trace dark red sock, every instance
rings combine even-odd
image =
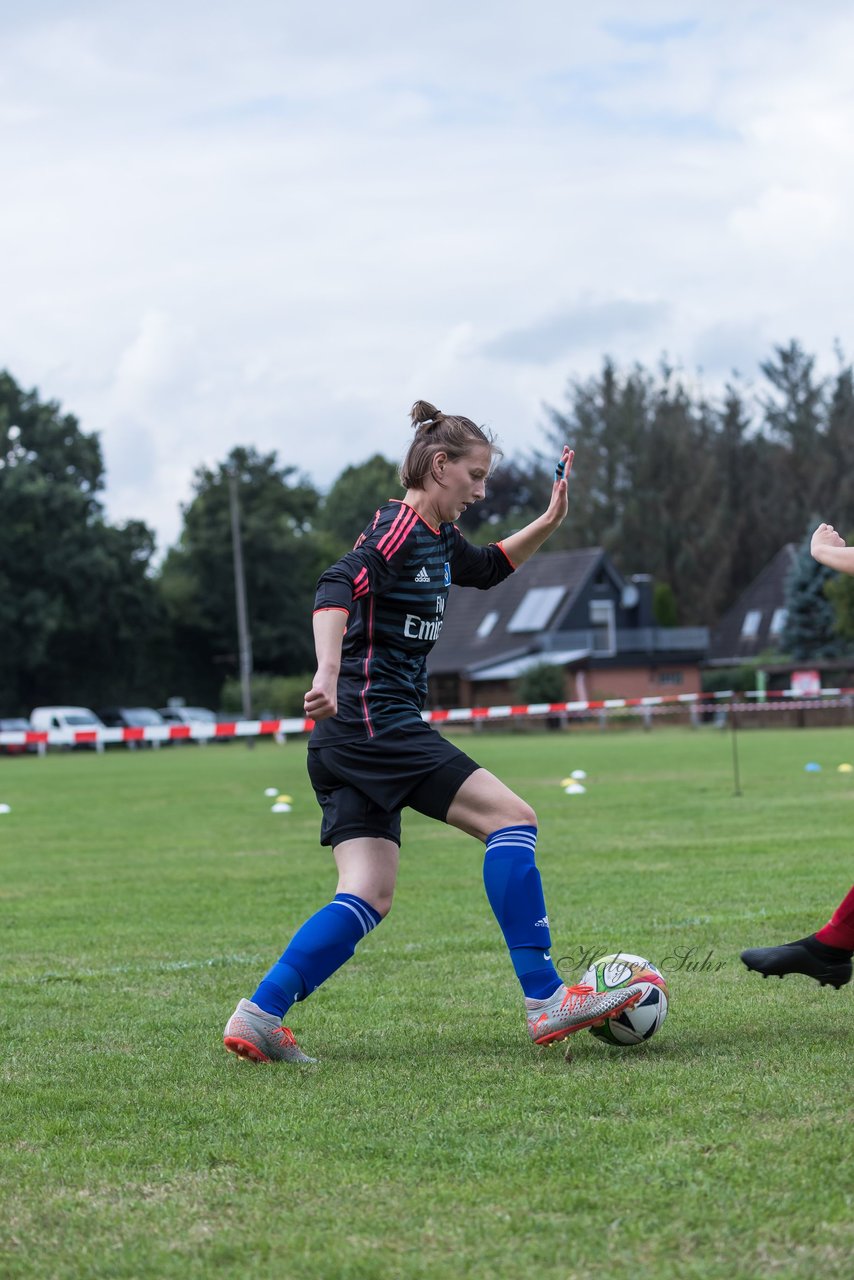
[[[816,932],[815,937],[820,941],[825,944],[849,951],[854,951],[854,885],[834,913],[827,925]]]

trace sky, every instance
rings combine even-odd
[[[0,0],[0,367],[99,435],[106,463],[105,510],[112,523],[141,518],[155,530],[161,554],[177,540],[196,467],[220,463],[236,443],[272,452],[325,491],[344,468],[379,452],[398,460],[409,442],[408,409],[418,397],[491,427],[510,456],[542,445],[548,406],[562,406],[569,381],[595,375],[607,354],[622,367],[668,359],[713,395],[736,370],[751,385],[774,346],[796,338],[830,372],[837,342],[852,357],[854,130],[854,10],[846,0],[693,3],[460,0],[293,3],[289,0],[174,1]]]

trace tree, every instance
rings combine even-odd
[[[776,346],[774,358],[761,363],[761,370],[770,383],[773,391],[760,398],[768,438],[782,446],[776,455],[776,467],[766,474],[766,483],[771,480],[776,496],[777,508],[784,524],[791,530],[802,527],[803,522],[818,503],[822,478],[823,434],[826,413],[825,384],[814,376],[815,358],[807,355],[797,341],[792,340],[787,346]],[[783,541],[791,540],[792,532]]]
[[[834,572],[815,560],[810,553],[811,534],[818,521],[812,520],[808,534],[800,545],[795,564],[786,585],[787,620],[781,636],[781,648],[797,660],[810,660],[836,657],[845,652],[845,646],[836,629],[836,619],[833,606],[826,593],[826,588]]]
[[[757,435],[744,392],[734,380],[726,385],[722,403],[714,408],[715,428],[709,441],[712,496],[706,511],[706,525],[697,532],[708,548],[705,589],[706,601],[705,617],[708,622],[717,619],[749,584],[785,541],[792,537],[780,524],[768,478],[781,447]]]
[[[705,533],[718,503],[712,447],[714,420],[704,401],[695,399],[669,366],[662,365],[638,442],[632,483],[622,516],[622,542],[632,553],[627,569],[642,569],[672,586],[679,622],[708,622],[711,612],[708,585],[715,554]]]
[[[98,436],[83,433],[75,416],[63,413],[56,402],[41,402],[36,391],[24,392],[7,372],[0,372],[0,605],[0,705],[11,711],[26,711],[39,702],[85,702],[98,704],[143,693],[152,675],[147,649],[162,620],[156,590],[149,571],[155,540],[144,524],[135,520],[118,529],[105,523],[99,495],[103,485],[103,464]]]
[[[712,445],[716,423],[704,402],[695,403],[682,381],[663,363],[656,378],[638,365],[622,376],[610,360],[605,361],[600,377],[569,384],[569,412],[550,411],[553,425],[548,433],[553,450],[565,440],[579,446],[570,489],[569,517],[549,546],[603,546],[623,573],[644,571],[671,584],[681,621],[706,621],[710,610],[707,585],[715,552],[703,535],[705,521],[711,520],[716,500]]]
[[[161,670],[168,643],[165,612],[150,568],[155,549],[154,535],[142,521],[131,521],[120,527],[97,523],[92,541],[65,561],[73,585],[68,597],[69,618],[50,639],[36,702],[51,703],[69,701],[94,706],[160,703],[163,688]]]
[[[678,620],[678,613],[676,601],[673,591],[668,582],[655,582],[653,590],[653,617],[657,626],[662,627],[675,627]]]
[[[823,518],[829,520],[838,528],[854,526],[854,468],[852,464],[852,441],[854,437],[854,374],[850,363],[846,362],[841,351],[836,348],[840,367],[829,393],[828,399],[826,432],[824,438],[821,495]],[[826,494],[832,500],[832,511],[825,508]]]
[[[318,526],[329,533],[342,554],[350,549],[378,507],[393,497],[402,497],[403,490],[400,480],[398,466],[380,454],[375,454],[363,463],[346,467],[334,483],[322,503],[318,519]]]
[[[760,363],[760,368],[777,395],[767,395],[761,400],[766,422],[773,437],[779,440],[797,457],[808,457],[821,433],[825,401],[825,384],[814,380],[815,357],[807,355],[797,340],[791,340],[788,345],[775,347],[775,358]]]
[[[547,405],[551,426],[546,428],[550,454],[539,456],[544,466],[566,442],[577,449],[570,486],[570,502],[567,520],[549,545],[570,547],[600,545],[618,559],[621,544],[623,512],[633,490],[640,441],[645,431],[651,394],[651,378],[639,365],[621,377],[612,360],[606,357],[600,376],[586,381],[570,380],[567,389],[567,408],[564,412]]]
[[[664,362],[654,374],[637,364],[625,373],[607,358],[598,377],[568,383],[566,407],[548,410],[552,424],[545,430],[552,450],[565,440],[577,447],[567,521],[550,541],[550,548],[601,545],[623,573],[642,571],[671,586],[680,623],[713,624],[784,544],[798,538],[808,516],[816,507],[837,524],[854,521],[854,473],[849,462],[854,424],[854,374],[839,352],[840,369],[834,384],[816,377],[814,359],[793,339],[760,366],[768,385],[757,401],[762,415],[758,417],[734,378],[720,403],[708,401]]]
[[[314,668],[311,616],[317,576],[336,556],[329,535],[315,530],[320,503],[319,493],[292,468],[279,466],[276,453],[260,454],[253,447],[235,447],[224,462],[213,469],[197,468],[193,484],[195,496],[185,510],[180,542],[167,555],[161,574],[163,596],[175,635],[175,647],[184,656],[172,679],[180,683],[175,691],[194,697],[206,689],[208,700],[215,698],[224,678],[238,671],[235,593],[229,496],[229,476],[237,476],[249,624],[256,671],[288,676]]]

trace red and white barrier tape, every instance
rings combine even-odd
[[[293,718],[257,721],[205,722],[183,725],[160,725],[130,728],[56,729],[44,731],[8,731],[0,733],[0,745],[24,746],[29,745],[55,745],[59,746],[131,744],[141,742],[161,743],[186,740],[207,741],[233,738],[305,732],[313,727],[313,721]]]
[[[806,696],[788,691],[774,691],[757,700],[757,695],[741,694],[741,698],[753,696],[754,701],[733,703],[735,692],[727,691],[711,694],[688,694],[649,696],[638,698],[472,707],[424,711],[421,716],[428,724],[443,725],[532,717],[602,713],[624,710],[635,712],[674,711],[689,705],[697,711],[715,711],[723,705],[741,711],[807,709],[823,706],[845,706],[854,689],[823,689],[820,694]],[[146,742],[159,743],[193,740],[204,742],[215,740],[307,733],[314,727],[313,720],[305,718],[278,719],[120,728],[98,728],[86,730],[12,731],[0,732],[0,746],[95,746]]]

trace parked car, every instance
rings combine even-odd
[[[107,727],[116,728],[132,728],[167,727],[165,719],[158,711],[148,707],[114,707],[99,708],[98,714]],[[138,741],[128,741],[126,745],[132,748],[138,746],[160,746],[160,740],[148,738]]]
[[[176,706],[159,709],[159,714],[166,723],[184,725],[202,723],[216,723],[218,717],[212,710],[200,707]]]
[[[209,708],[190,706],[172,706],[160,709],[160,714],[168,724],[177,726],[204,725],[215,726],[219,717]],[[226,742],[230,739],[221,737],[215,741]],[[197,739],[203,745],[207,742],[207,738]]]
[[[90,708],[76,706],[43,706],[34,708],[30,715],[31,727],[36,731],[60,731],[68,734],[65,746],[89,746],[94,744],[87,743],[77,744],[72,741],[72,736],[75,732],[95,730],[106,727]]]
[[[0,719],[0,733],[10,732],[21,733],[31,731],[32,726],[29,720],[23,717],[6,717]],[[0,754],[13,755],[37,752],[38,748],[36,744],[16,743],[14,744],[0,744]]]

